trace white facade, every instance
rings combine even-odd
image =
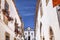
[[[24,31],[25,40],[30,40],[34,40],[34,30],[33,30],[29,27],[25,30]],[[30,39],[29,38],[30,36]]]
[[[16,38],[16,34],[15,34],[15,19],[17,21],[17,23],[20,28],[21,31],[21,27],[22,25],[21,25],[21,20],[16,9],[13,0],[0,0],[2,2],[0,3],[1,5],[0,6],[1,8],[0,8],[0,40],[6,40],[6,37],[5,36],[7,35],[5,33],[8,33],[10,38],[9,38],[10,40],[14,40],[14,38]],[[6,23],[8,21],[8,24],[7,25],[5,23],[4,20],[6,18],[6,19],[9,19],[6,17],[6,15],[4,15],[2,10],[5,10],[6,11],[5,9],[5,1],[8,3],[9,6],[9,17],[13,18],[13,20],[11,21],[6,20]],[[20,40],[21,38],[19,39]],[[5,18],[4,18],[5,17]]]
[[[55,7],[53,7],[52,0],[48,0],[48,3],[46,2],[47,0],[40,0],[39,6],[38,9],[37,17],[36,26],[36,40],[45,40],[43,39],[47,40],[60,40],[60,31],[58,18],[57,11],[57,6]],[[52,35],[53,33],[52,38],[53,39],[50,39],[50,35],[51,37],[49,30],[51,28],[53,32]],[[43,14],[41,18],[41,8],[40,8],[42,5],[42,14]],[[42,23],[42,26],[39,24]],[[45,4],[47,3],[47,5]],[[41,31],[41,32],[40,33],[40,31]]]

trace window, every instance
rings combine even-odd
[[[9,11],[9,6],[6,0],[5,1],[5,9],[2,9],[3,13],[4,20],[5,24],[9,25],[8,24],[8,21],[9,13],[8,9]]]
[[[24,34],[27,35],[27,33]]]
[[[5,13],[6,11],[5,15],[8,16],[9,16],[9,5],[6,0],[5,1]]]
[[[16,18],[15,21],[15,33],[18,34],[18,26]]]
[[[43,40],[45,40],[44,36],[43,35]]]
[[[41,32],[42,30],[42,23],[40,21],[40,36],[41,40],[43,39],[42,36]]]
[[[16,40],[16,38],[13,39]]]
[[[40,35],[41,33],[42,27],[42,23],[40,21]]]
[[[41,18],[43,15],[42,4],[40,1],[40,12]]]
[[[27,33],[30,35],[30,32]]]
[[[59,24],[60,27],[60,5],[58,6],[57,7],[57,13]]]
[[[49,0],[46,0],[46,7],[48,4]]]
[[[30,40],[30,36],[28,36],[28,40]]]
[[[5,1],[5,10],[9,10],[9,6],[6,0]]]
[[[50,40],[54,40],[54,36],[52,28],[50,26],[49,30]]]
[[[6,32],[5,35],[5,40],[10,40],[10,34]]]
[[[30,34],[33,35],[33,33]]]

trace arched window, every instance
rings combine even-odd
[[[43,39],[42,36],[41,32],[42,30],[42,22],[40,22],[40,36],[41,40]]]
[[[40,22],[40,32],[41,34],[42,26],[42,22]]]
[[[50,40],[54,40],[54,36],[52,28],[50,26],[49,30]]]
[[[42,3],[40,0],[40,15],[42,18],[43,14]]]
[[[24,34],[27,35],[27,33]]]

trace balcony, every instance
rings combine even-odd
[[[9,25],[8,24],[8,21],[12,21],[13,19],[13,18],[9,16],[9,11],[4,9],[1,11],[3,11],[3,15],[5,24]]]
[[[3,11],[3,15],[5,15],[8,19],[8,21],[12,21],[13,19],[13,18],[9,16],[9,11],[4,9],[1,11]]]
[[[8,16],[8,21],[13,21],[13,18]]]
[[[20,34],[21,35],[22,34],[21,29],[18,25],[18,22],[17,24],[15,20],[15,33],[16,35]]]
[[[5,14],[8,18],[9,14],[9,11],[4,9],[2,9],[4,16]]]

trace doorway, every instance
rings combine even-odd
[[[28,40],[30,40],[30,36],[28,36]]]

